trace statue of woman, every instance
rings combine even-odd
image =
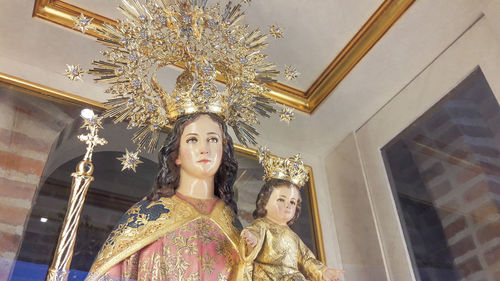
[[[180,117],[175,124],[159,154],[160,169],[151,194],[128,210],[104,243],[90,271],[88,280],[224,280],[232,278],[233,268],[237,268],[238,260],[237,244],[239,239],[239,232],[234,226],[236,207],[233,197],[233,186],[237,171],[237,163],[234,157],[233,143],[225,124],[217,115],[209,113],[197,113]]]

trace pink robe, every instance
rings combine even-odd
[[[176,226],[165,227],[161,225],[148,227],[161,228],[152,233],[165,232],[162,236],[129,255],[117,263],[108,268],[100,268],[105,270],[105,274],[99,273],[99,267],[92,266],[92,276],[98,277],[92,280],[107,280],[111,279],[126,280],[159,280],[229,280],[233,277],[232,273],[238,262],[238,254],[234,238],[237,239],[238,231],[233,227],[228,229],[227,219],[232,221],[233,216],[228,216],[228,207],[220,200],[213,200],[197,206],[191,199],[177,195],[171,198],[159,199],[166,201],[173,199],[174,205],[165,204],[169,209],[170,219]],[[181,219],[173,220],[173,216],[185,217],[185,220]],[[138,228],[149,226],[147,222]],[[127,240],[131,244],[134,237]],[[108,255],[110,259],[114,259],[113,255]],[[118,256],[123,255],[117,251]],[[114,242],[110,247],[115,247]],[[168,220],[164,224],[169,224]]]

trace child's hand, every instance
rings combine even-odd
[[[241,234],[241,236],[244,240],[246,244],[252,248],[254,248],[257,244],[257,239],[254,234],[253,234],[249,231],[246,229],[244,229]]]
[[[322,275],[324,280],[329,281],[339,281],[341,280],[339,276],[339,274],[343,274],[345,272],[342,270],[337,270],[329,268],[325,270]]]

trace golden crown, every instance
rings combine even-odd
[[[304,165],[300,158],[300,154],[296,154],[294,157],[284,158],[280,157],[271,155],[269,151],[266,147],[259,147],[258,152],[259,163],[261,163],[264,169],[264,175],[263,179],[266,181],[273,178],[286,180],[294,184],[299,188],[303,187],[309,178],[309,171]]]
[[[265,84],[274,81],[279,72],[274,64],[266,61],[266,55],[261,52],[269,44],[265,42],[270,34],[276,38],[282,38],[282,32],[278,25],[271,26],[268,34],[264,34],[257,30],[250,30],[247,24],[239,24],[243,18],[242,3],[234,4],[230,1],[222,9],[219,3],[209,7],[206,0],[123,0],[119,10],[126,17],[115,25],[106,24],[96,29],[102,37],[97,40],[109,48],[102,53],[106,59],[93,61],[94,68],[88,72],[96,76],[95,81],[105,82],[110,84],[106,92],[116,96],[107,102],[110,107],[102,117],[114,117],[115,124],[128,119],[128,128],[139,128],[132,139],[138,146],[138,150],[145,146],[149,152],[156,147],[161,127],[171,127],[179,116],[199,112],[210,112],[218,114],[233,129],[238,140],[245,145],[249,142],[256,145],[255,137],[258,133],[253,126],[259,123],[258,116],[270,117],[270,113],[276,112],[273,101],[264,95],[270,91]],[[156,74],[157,70],[170,65],[182,66],[184,70],[177,78],[173,91],[167,93],[157,81]],[[82,16],[76,19],[75,26],[84,32],[92,20]],[[287,67],[285,74],[288,79],[295,78],[298,73],[294,68]],[[77,75],[80,71],[74,68],[68,70],[68,77]],[[291,112],[281,116],[286,122],[294,117]]]

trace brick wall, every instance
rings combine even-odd
[[[500,126],[500,111],[497,101],[483,92],[473,91],[473,93],[460,96],[446,102],[420,129],[415,131],[408,144],[412,147],[414,158],[424,182],[432,197],[433,204],[438,210],[445,236],[456,267],[464,280],[499,280],[500,272]]]
[[[59,133],[72,119],[57,105],[51,102],[16,92],[6,88],[0,88],[0,280],[7,280],[19,249],[25,224],[29,216],[30,210],[37,191],[46,161],[52,145]]]

